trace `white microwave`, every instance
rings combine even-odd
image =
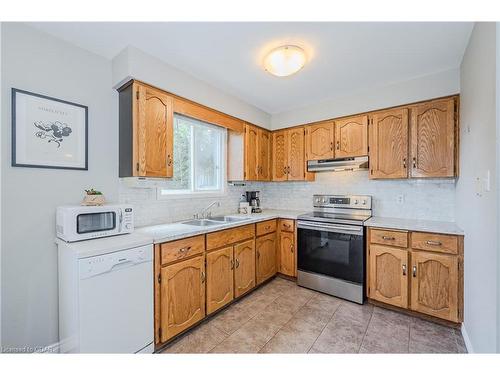
[[[62,206],[57,208],[56,215],[56,229],[57,237],[67,242],[74,242],[84,240],[130,233],[134,231],[134,226],[133,207],[130,205],[120,204],[118,205],[88,206]]]

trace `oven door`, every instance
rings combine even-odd
[[[360,284],[364,284],[364,228],[360,226],[337,224],[322,223],[307,221],[298,221],[297,225],[298,231],[298,269],[303,271],[316,273]]]

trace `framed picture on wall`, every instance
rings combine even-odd
[[[12,166],[19,167],[44,168],[88,170],[88,107],[78,104],[18,89],[12,88]]]

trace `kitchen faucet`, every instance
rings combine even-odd
[[[220,203],[219,201],[215,201],[213,202],[199,213],[200,214],[195,214],[195,218],[199,218],[203,219],[210,218],[211,216],[211,212],[209,211],[208,210],[215,205],[218,207],[220,207]]]

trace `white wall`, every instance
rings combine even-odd
[[[458,93],[460,89],[460,73],[458,68],[412,79],[406,81],[393,83],[385,86],[362,90],[351,95],[335,98],[302,108],[273,115],[271,121],[271,129],[278,129],[294,125],[302,124],[375,110]]]
[[[2,298],[2,292],[1,294],[2,286],[2,274],[1,270],[2,248],[2,224],[1,213],[0,215],[0,349],[2,346],[2,302],[1,304]],[[0,121],[2,118],[2,105],[1,107],[2,99],[2,92],[1,88],[2,84],[2,29],[2,24],[0,21]],[[1,187],[2,185],[2,164],[0,161],[0,214],[2,211],[2,205],[1,201],[2,191]],[[0,156],[2,151],[2,133],[0,130]]]
[[[2,130],[2,265],[2,309],[3,343],[4,347],[45,346],[58,341],[57,257],[54,243],[55,231],[55,209],[59,204],[79,204],[84,188],[94,187],[104,192],[109,200],[116,201],[118,197],[118,145],[117,94],[112,88],[112,69],[110,61],[24,25],[12,23],[2,23]],[[89,171],[77,171],[11,167],[11,128],[10,91],[11,87],[22,89],[86,105],[89,107]]]
[[[500,176],[500,24],[498,21],[496,24],[496,150],[497,172],[497,176]],[[498,285],[497,292],[497,352],[500,353],[500,230],[497,230],[497,287]],[[500,224],[500,189],[497,188],[497,224]]]
[[[456,191],[456,209],[457,223],[465,230],[465,293],[464,326],[474,352],[495,352],[497,348],[497,261],[498,238],[497,193],[496,128],[495,81],[496,67],[496,29],[494,23],[476,23],[464,56],[460,70],[461,74],[461,114],[460,151],[461,169]],[[491,175],[491,191],[486,191],[483,180],[489,170]]]
[[[271,119],[269,114],[233,96],[224,93],[218,89],[142,51],[133,47],[127,47],[113,59],[113,86],[118,87],[133,77],[177,95],[181,96],[260,126],[270,128]]]

